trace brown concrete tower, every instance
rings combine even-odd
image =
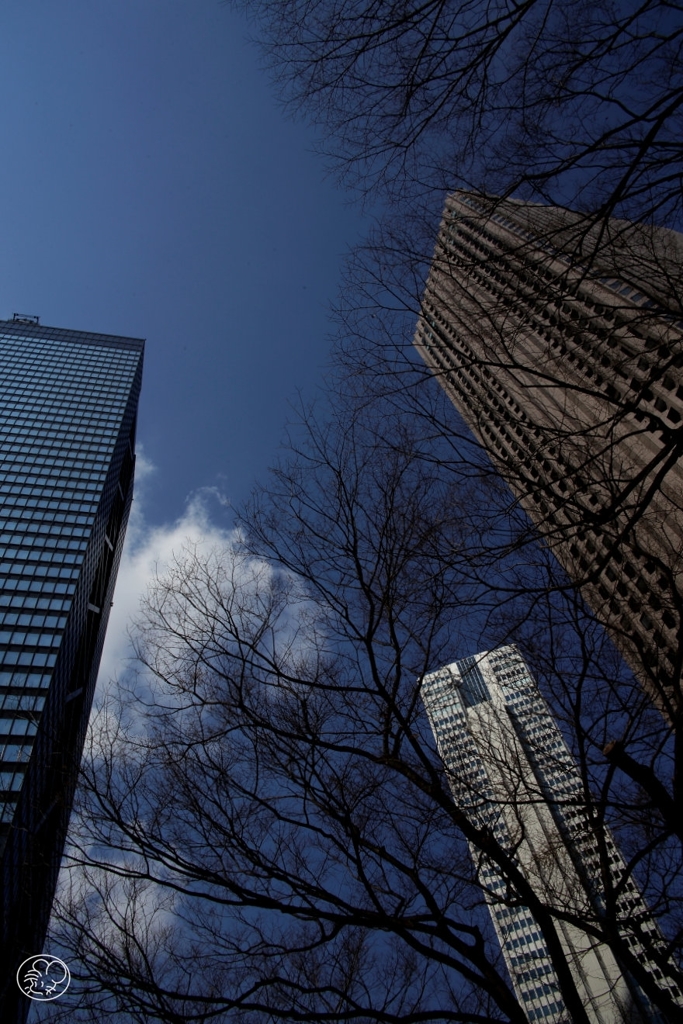
[[[683,602],[683,235],[612,219],[598,225],[568,210],[456,192],[447,199],[415,339],[418,349],[539,530],[644,685],[671,718],[681,717],[681,620]]]

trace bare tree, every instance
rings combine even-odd
[[[683,24],[681,4],[664,0],[563,0],[526,0],[520,3],[434,0],[364,0],[245,0],[241,5],[255,17],[258,37],[288,105],[325,128],[324,151],[342,176],[362,189],[406,202],[434,188],[439,194],[458,186],[502,196],[520,190],[529,199],[675,226],[681,214],[681,35]]]
[[[108,704],[95,725],[55,935],[74,967],[75,985],[55,1013],[77,1021],[113,1014],[140,1021],[526,1021],[504,967],[486,907],[491,895],[477,878],[469,850],[480,851],[509,883],[506,901],[527,907],[552,956],[562,998],[573,1022],[589,1020],[559,934],[568,921],[591,941],[608,946],[669,1021],[683,1016],[667,987],[646,972],[631,948],[634,925],[612,900],[568,906],[559,891],[537,885],[521,870],[516,853],[455,800],[421,706],[419,681],[427,671],[482,645],[482,633],[493,636],[486,609],[515,603],[496,587],[518,560],[508,534],[509,559],[496,581],[481,575],[496,538],[495,484],[471,462],[456,473],[451,436],[425,435],[422,420],[400,414],[394,402],[349,401],[347,394],[324,423],[305,417],[302,440],[243,518],[243,542],[230,552],[188,551],[151,591],[136,635],[142,675],[128,699]],[[599,754],[602,730],[618,725],[626,705],[632,732],[646,744],[663,721],[635,699],[641,689],[609,675],[614,665],[583,612],[577,644],[569,614],[560,624],[555,588],[536,586],[537,604],[556,624],[555,702],[581,766],[586,807],[598,807],[589,824],[599,841],[607,819],[630,835],[635,852],[626,859],[621,882],[639,876],[649,899],[655,890],[669,947],[658,951],[661,973],[676,984],[680,910],[669,833],[653,809],[648,843],[641,843],[626,819],[632,803]],[[533,655],[534,637],[551,661],[547,625],[519,596],[516,627]],[[582,707],[575,696],[592,688],[603,697]],[[497,624],[497,640],[507,639],[510,622]],[[546,558],[537,548],[540,574]],[[601,886],[615,884],[607,871]]]
[[[561,571],[469,432],[414,358],[412,335],[434,242],[433,200],[458,183],[503,196],[513,192],[586,211],[577,228],[587,241],[586,271],[593,274],[607,215],[671,224],[680,216],[680,6],[656,0],[633,4],[532,2],[513,5],[290,0],[249,6],[264,18],[269,58],[295,108],[308,109],[330,129],[329,151],[341,173],[365,191],[408,204],[399,230],[389,225],[346,269],[352,285],[339,312],[346,338],[336,400],[326,420],[304,416],[301,439],[242,518],[242,541],[230,552],[188,551],[151,591],[136,635],[141,677],[103,707],[94,726],[54,935],[73,964],[76,982],[53,1016],[74,1020],[200,1021],[519,1022],[527,1019],[503,964],[489,916],[489,903],[526,907],[549,951],[561,998],[575,1024],[589,1019],[560,935],[566,926],[608,950],[667,1021],[680,1021],[681,947],[680,827],[675,811],[676,748],[664,719],[652,708]],[[547,849],[548,872],[529,877],[517,856],[530,828],[523,807],[541,798],[525,790],[514,755],[497,755],[515,799],[510,843],[471,814],[439,757],[420,701],[420,681],[431,669],[514,637],[525,649],[576,760],[579,784],[565,808],[597,856],[593,893],[572,901],[553,871],[557,851]],[[626,356],[610,369],[632,372],[638,386],[611,396],[587,377],[577,390],[600,407],[588,438],[565,420],[549,425],[538,446],[565,445],[576,473],[599,456],[608,465],[630,414],[640,414],[678,350],[637,371]],[[520,273],[489,305],[450,304],[443,319],[471,333],[481,318],[488,358],[471,359],[467,371],[527,372],[510,297],[525,287]],[[662,923],[661,941],[623,910],[634,879]],[[618,544],[622,501],[632,482],[605,475],[608,490],[615,482],[612,549]],[[568,388],[567,375],[548,359],[534,368],[538,385]],[[478,877],[470,851],[507,882],[503,898]],[[679,457],[676,431],[652,473]],[[649,943],[660,976],[645,968],[636,951]],[[510,482],[526,468],[507,453],[503,471]],[[625,855],[615,872],[610,828]],[[440,273],[452,276],[453,264],[442,250]],[[578,358],[581,330],[565,346]],[[451,388],[450,367],[435,372]],[[588,522],[575,489],[570,499]]]
[[[246,3],[286,103],[325,126],[325,147],[339,171],[365,191],[396,202],[396,224],[385,224],[348,270],[355,286],[342,300],[353,335],[365,310],[375,317],[410,311],[424,323],[418,347],[538,527],[612,633],[629,663],[682,735],[680,539],[681,442],[677,387],[680,383],[681,335],[675,321],[682,311],[681,236],[652,225],[680,226],[681,46],[683,10],[666,0],[508,4],[423,2],[382,4],[349,0]],[[479,237],[454,253],[442,232],[432,261],[436,221],[445,193],[458,185],[479,194],[478,230],[515,209],[534,237],[482,255]],[[491,377],[518,395],[514,414],[525,437],[499,450],[486,438],[487,418],[496,402]],[[653,310],[613,298],[576,299],[583,281],[616,275]],[[645,599],[626,601],[610,562],[619,560],[636,576]],[[439,359],[425,339],[431,330],[469,337],[469,346],[441,337],[455,359]],[[526,416],[529,394],[549,395],[545,418]],[[573,256],[562,280],[546,272],[558,250]],[[560,464],[561,482],[538,472],[548,452]],[[624,770],[636,768],[617,742],[608,751]],[[498,280],[493,292],[480,273],[485,262],[495,263]],[[514,193],[533,204],[491,200]],[[537,306],[544,292],[542,316],[530,314],[528,298]],[[360,328],[376,352],[376,329]],[[540,200],[560,209],[533,207]],[[677,776],[683,777],[683,746]],[[356,348],[351,358],[369,359]]]
[[[683,746],[680,644],[683,604],[679,571],[683,550],[681,531],[681,453],[680,416],[682,341],[680,322],[681,280],[675,256],[679,238],[613,222],[604,236],[580,216],[479,199],[469,218],[444,219],[432,261],[421,256],[429,230],[417,217],[383,224],[350,261],[338,311],[347,389],[355,382],[419,420],[427,436],[442,435],[441,458],[451,473],[500,473],[570,575],[555,577],[554,585],[570,594],[576,584],[673,727],[678,743],[674,768],[663,785],[648,765],[640,765],[615,733],[603,745],[613,765],[644,786],[674,827],[683,771]],[[490,514],[498,520],[476,562],[482,583],[499,573],[507,549],[535,548],[535,532],[511,499],[491,507]],[[496,249],[494,217],[547,221],[529,238],[511,235]],[[526,589],[531,604],[537,589],[531,573],[496,591],[505,608]],[[425,378],[433,374],[466,419],[459,422],[438,406]],[[635,285],[659,294],[659,301],[645,300]],[[598,279],[613,281],[616,266],[620,282],[611,290]],[[413,342],[426,362],[421,374]],[[557,255],[569,251],[579,256],[562,262]],[[483,446],[477,454],[469,427]]]

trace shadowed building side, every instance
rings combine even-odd
[[[0,996],[6,1021],[24,1021],[31,1002],[19,992],[14,975],[23,958],[42,952],[61,859],[133,491],[136,416],[141,383],[144,344],[141,340],[51,328],[15,320],[0,323],[0,702],[2,909],[2,972]]]

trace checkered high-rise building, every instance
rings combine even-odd
[[[580,774],[524,660],[513,644],[463,659],[426,676],[422,682],[422,696],[455,801],[475,826],[488,830],[515,863],[540,899],[585,922],[616,921],[630,951],[670,996],[675,1006],[683,1007],[681,993],[656,963],[653,950],[666,961],[665,943],[608,829],[601,829],[599,839],[593,827]],[[564,1024],[570,1022],[550,954],[538,923],[494,861],[471,846],[479,884],[483,890],[515,992],[530,1021]],[[561,945],[589,1019],[597,1024],[647,1024],[664,1020],[617,960],[610,948],[570,921],[555,920]],[[609,864],[607,885],[604,864]]]
[[[596,225],[564,209],[456,192],[447,198],[415,338],[418,350],[589,604],[648,691],[672,721],[683,717],[680,680],[683,664],[683,236],[676,232],[613,220]]]
[[[62,853],[132,495],[135,458],[135,430],[144,348],[142,340],[40,326],[32,317],[0,322],[0,856],[2,885],[0,987],[3,1022],[23,1021],[31,1002],[19,992],[14,973],[24,958],[42,951]]]

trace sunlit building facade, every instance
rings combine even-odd
[[[680,992],[666,980],[646,949],[666,949],[657,927],[607,828],[599,831],[599,839],[591,825],[584,788],[577,768],[526,664],[514,644],[458,661],[423,678],[422,697],[455,800],[475,826],[489,830],[541,899],[574,915],[576,920],[600,922],[608,902],[601,864],[609,864],[609,876],[621,893],[612,911],[627,939],[629,949],[670,994],[676,1005],[683,1006]],[[548,948],[537,922],[493,861],[471,846],[477,877],[485,896],[514,989],[529,1019],[557,1024],[570,1021]],[[612,950],[569,921],[555,921],[562,948],[590,1020],[598,1024],[620,1024],[659,1021],[661,1017],[616,960]]]
[[[132,495],[135,454],[135,430],[144,348],[142,340],[45,327],[32,317],[0,322],[0,847],[2,882],[2,946],[0,999],[6,1021],[23,1020],[30,1001],[18,993],[14,973],[23,958],[41,952],[57,878]]]
[[[680,434],[683,424],[683,235],[615,220],[597,226],[566,210],[457,192],[447,198],[415,338],[418,350],[490,457],[643,684],[673,720],[680,711],[683,586],[683,464]]]

